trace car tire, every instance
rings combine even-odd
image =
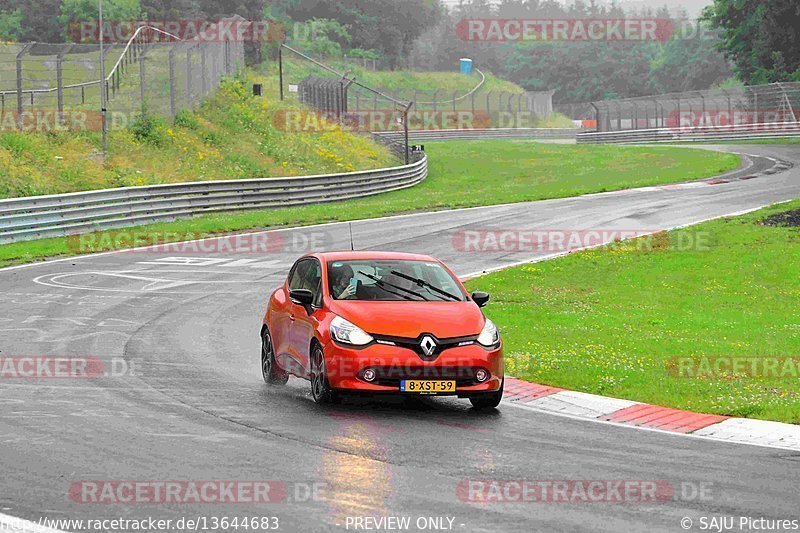
[[[288,373],[278,367],[275,358],[274,349],[271,336],[269,330],[265,327],[261,336],[262,341],[261,356],[261,365],[262,377],[265,382],[270,385],[285,385],[289,377]]]
[[[504,387],[504,379],[498,391],[495,392],[469,398],[470,401],[474,409],[479,410],[487,410],[496,408],[502,400]]]
[[[339,403],[339,395],[330,386],[327,373],[324,356],[321,346],[315,344],[312,349],[311,358],[311,377],[310,375],[312,397],[317,404],[324,404]]]

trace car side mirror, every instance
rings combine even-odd
[[[290,298],[295,304],[303,306],[309,314],[311,314],[312,304],[314,300],[314,296],[313,292],[307,289],[296,289],[290,291]]]
[[[473,301],[480,307],[484,307],[488,302],[490,298],[489,293],[477,291],[479,292],[474,292],[471,296]]]

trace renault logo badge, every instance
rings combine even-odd
[[[433,338],[426,335],[420,342],[420,346],[424,354],[429,357],[433,354],[436,349],[437,345]]]

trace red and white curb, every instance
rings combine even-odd
[[[506,377],[504,401],[515,406],[558,415],[656,431],[688,435],[721,441],[793,450],[800,450],[800,427],[792,424],[705,414],[567,390]]]

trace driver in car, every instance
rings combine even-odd
[[[332,279],[331,292],[336,299],[341,300],[353,299],[356,294],[356,286],[352,281],[354,278],[354,273],[352,269],[349,265],[345,264],[338,265],[334,264],[332,270]]]

